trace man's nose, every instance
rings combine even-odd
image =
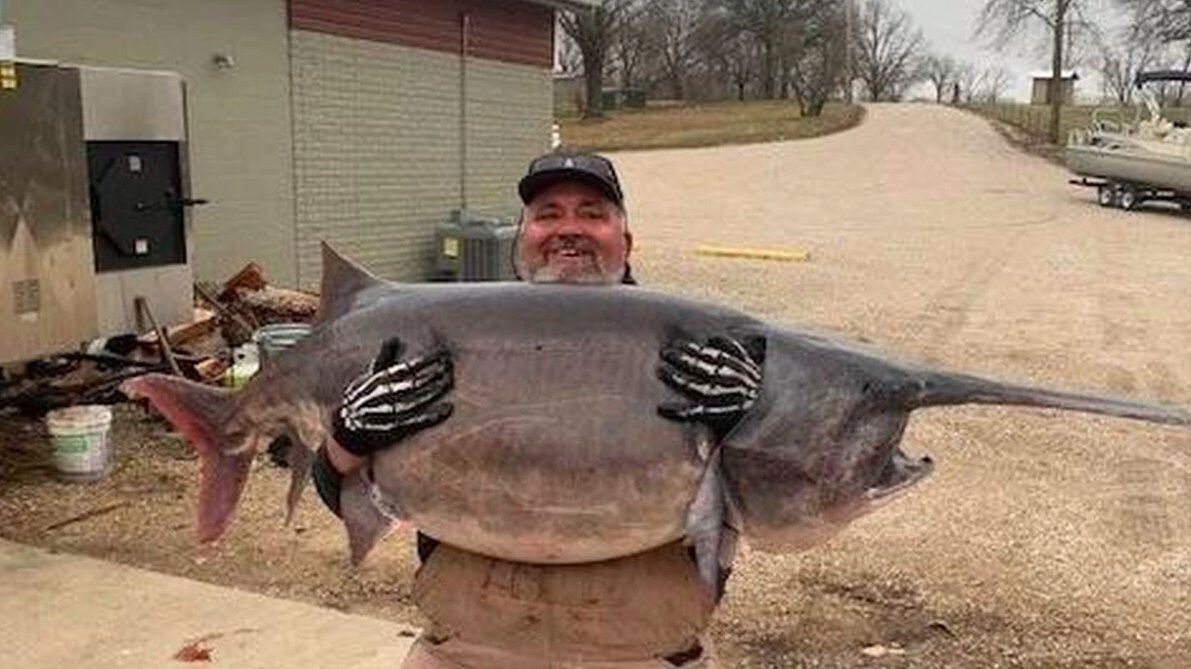
[[[572,213],[562,215],[555,228],[556,234],[561,236],[576,235],[580,235],[584,233],[585,229],[582,219],[578,216]]]

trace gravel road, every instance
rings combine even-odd
[[[1007,379],[1191,405],[1191,220],[1167,208],[1131,213],[1097,207],[1092,191],[1069,186],[1063,169],[1011,147],[986,121],[961,111],[927,105],[873,105],[860,128],[838,135],[789,143],[617,154],[637,241],[636,271],[643,284],[741,306],[762,316],[867,341],[896,355]],[[932,454],[939,464],[933,479],[816,551],[789,557],[750,552],[741,560],[717,625],[717,639],[734,667],[830,666],[1191,666],[1191,432],[1105,418],[1032,410],[956,408],[923,411],[912,421],[905,440],[908,452]],[[810,263],[785,263],[695,256],[692,247],[708,242],[749,247],[796,248],[811,252]]]
[[[838,135],[788,143],[616,154],[637,240],[634,271],[647,286],[736,305],[762,317],[866,341],[895,355],[1002,378],[1191,405],[1191,219],[1165,209],[1131,213],[1098,208],[1092,193],[1069,186],[1063,169],[1017,151],[979,117],[929,105],[874,105],[861,127]],[[906,450],[933,455],[939,465],[933,478],[818,549],[797,556],[744,552],[712,631],[727,667],[1191,667],[1191,432],[1112,419],[1034,410],[955,408],[919,412],[907,429]],[[217,558],[196,565],[190,547],[197,466],[179,440],[125,407],[112,431],[120,465],[106,480],[86,486],[63,485],[36,468],[0,482],[0,536],[286,597],[418,623],[408,592],[415,563],[408,531],[389,539],[358,574],[346,571],[342,531],[310,494],[291,529],[280,526],[279,511],[288,474],[261,460],[238,516]],[[699,243],[804,249],[812,260],[796,263],[702,257],[692,252]],[[32,443],[36,426],[0,420],[0,443]],[[104,514],[62,524],[93,508]]]

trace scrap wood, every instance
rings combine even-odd
[[[293,290],[267,286],[261,290],[241,293],[240,300],[244,305],[258,315],[260,320],[267,323],[286,322],[312,322],[319,305],[319,296]]]
[[[195,283],[194,288],[196,293],[222,316],[226,319],[229,324],[243,330],[243,341],[247,341],[255,329],[253,325],[249,323],[241,316],[232,312],[228,307],[211,295],[210,291],[200,283]]]
[[[166,334],[171,345],[177,346],[213,331],[217,327],[216,312],[213,310],[195,307],[192,322],[166,327]],[[145,345],[156,345],[158,340],[157,331],[152,331],[138,337],[138,342]]]
[[[182,372],[173,354],[168,337],[157,322],[152,313],[147,298],[143,296],[137,296],[133,301],[139,313],[143,313],[153,329],[157,334],[163,359],[168,365],[171,371],[177,376],[183,376]]]
[[[233,301],[240,290],[256,291],[264,289],[267,285],[262,269],[256,262],[250,262],[226,282],[216,298],[222,301]]]
[[[106,514],[128,505],[129,501],[121,501],[101,507],[95,508],[72,516],[60,521],[53,523],[42,528],[42,532],[47,532],[55,530],[92,518]]]
[[[195,365],[195,370],[203,381],[208,383],[215,382],[222,378],[229,366],[228,362],[220,358],[213,357],[204,360]]]
[[[122,399],[118,387],[124,380],[150,372],[169,371],[165,365],[160,363],[150,367],[138,367],[105,373],[100,372],[92,366],[84,369],[76,369],[59,376],[21,380],[5,390],[0,396],[0,407],[8,405],[19,409],[29,415],[38,415],[52,409],[79,404],[108,403]]]

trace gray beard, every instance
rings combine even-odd
[[[534,283],[564,283],[587,284],[601,284],[610,285],[619,283],[624,275],[624,263],[619,263],[607,268],[603,267],[598,258],[593,256],[593,261],[587,268],[577,271],[568,271],[565,275],[556,268],[552,267],[547,263],[531,268],[522,256],[518,256],[515,263],[518,275],[524,280]]]

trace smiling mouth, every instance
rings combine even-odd
[[[912,459],[898,447],[886,463],[875,483],[865,493],[866,499],[871,502],[885,501],[906,490],[926,477],[933,471],[934,465],[933,461],[928,455],[918,459]]]

